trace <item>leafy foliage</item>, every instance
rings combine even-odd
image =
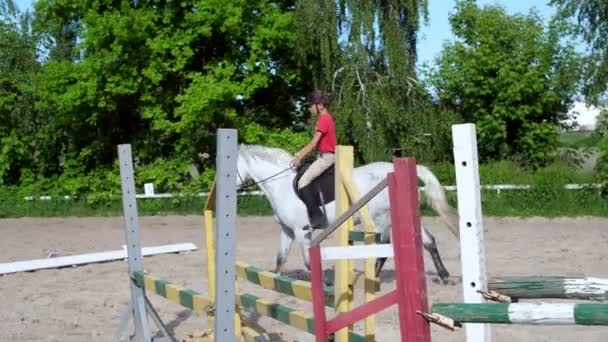
[[[600,103],[608,88],[608,34],[608,2],[601,0],[553,0],[549,3],[557,6],[559,19],[576,22],[576,29],[575,33],[587,43],[590,49],[590,54],[585,58],[584,92],[588,99],[595,103]],[[606,191],[608,184],[608,139],[607,120],[608,115],[605,109],[599,116],[598,125],[595,136],[600,139],[599,146],[599,157],[597,165],[597,171]]]
[[[355,146],[359,163],[364,163],[379,160],[390,160],[391,156],[399,151],[402,156],[412,156],[425,163],[451,159],[451,125],[457,122],[458,116],[453,113],[437,107],[425,93],[424,89],[416,87],[408,91],[397,85],[393,84],[385,77],[374,78],[366,75],[370,80],[364,81],[366,85],[361,87],[357,78],[348,81],[344,80],[334,98],[336,109],[336,123],[338,128],[338,137],[341,143]]]
[[[327,90],[331,95],[332,103],[331,110],[335,114],[339,143],[354,145],[359,163],[389,159],[394,151],[400,150],[404,154],[415,156],[421,160],[432,160],[445,159],[451,148],[444,143],[450,132],[449,124],[455,122],[455,116],[434,106],[430,98],[418,83],[415,72],[417,35],[421,25],[428,17],[427,0],[378,2],[370,1],[358,1],[302,0],[297,2],[296,13],[299,59],[311,76],[316,87]]]
[[[441,103],[461,115],[465,121],[476,123],[480,142],[480,156],[485,159],[512,156],[533,165],[540,165],[550,160],[558,146],[557,128],[571,104],[573,96],[577,88],[580,65],[580,58],[570,43],[560,44],[560,37],[567,27],[553,24],[545,31],[541,19],[534,12],[527,15],[508,15],[502,7],[494,6],[478,7],[473,0],[458,1],[456,12],[450,18],[450,23],[458,40],[454,43],[447,45],[437,61],[439,66],[428,75]]]
[[[215,132],[218,127],[245,127],[262,123],[269,130],[282,130],[304,120],[294,103],[308,86],[297,78],[297,64],[292,52],[295,45],[294,13],[290,5],[281,1],[194,1],[168,2],[161,0],[143,2],[100,0],[38,0],[35,5],[35,19],[21,29],[16,23],[16,8],[8,6],[13,16],[3,22],[2,41],[4,45],[20,49],[3,49],[0,74],[6,84],[0,91],[0,116],[3,120],[0,124],[0,184],[18,184],[22,176],[54,177],[65,173],[87,175],[112,164],[116,157],[116,145],[127,142],[134,145],[139,163],[155,165],[176,163],[206,170],[213,165]],[[41,66],[36,59],[38,41],[47,53]]]
[[[428,0],[407,1],[403,0],[392,1],[314,0],[299,0],[296,6],[296,20],[298,31],[298,51],[301,62],[311,71],[315,87],[329,89],[337,73],[355,74],[355,68],[341,68],[352,62],[359,67],[364,67],[402,82],[415,75],[416,49],[416,37],[422,20],[428,19]],[[342,35],[346,37],[346,41],[339,41]]]
[[[20,13],[12,0],[2,0],[0,4],[0,186],[6,183],[19,182],[20,170],[32,166],[29,156],[30,152],[27,138],[35,134],[39,125],[33,113],[33,100],[31,94],[31,79],[39,67],[36,57],[36,39],[31,32],[31,13]]]
[[[608,34],[608,2],[601,0],[551,0],[549,4],[557,6],[558,18],[565,21],[570,21],[572,20],[576,22],[575,33],[583,39],[590,47],[590,54],[586,58],[584,79],[587,80],[584,85],[584,91],[588,98],[595,102],[604,94],[608,88]]]
[[[608,108],[604,108],[598,115],[597,125],[595,130],[591,136],[599,141],[598,146],[599,156],[596,166],[596,170],[599,178],[603,186],[603,190],[604,194],[608,194]]]
[[[452,22],[460,43],[447,47],[431,80],[433,94],[415,73],[417,34],[427,15],[428,0],[378,2],[345,0],[249,1],[185,0],[181,1],[85,0],[37,0],[34,13],[20,13],[12,0],[0,0],[0,190],[0,208],[13,203],[23,213],[43,207],[20,197],[39,194],[74,196],[78,202],[55,201],[49,208],[79,208],[69,213],[120,211],[116,144],[131,143],[134,151],[137,187],[152,181],[159,192],[183,193],[187,196],[141,205],[151,213],[199,209],[203,199],[193,195],[207,190],[214,178],[215,131],[221,127],[238,127],[240,142],[278,146],[294,152],[307,142],[314,128],[298,101],[315,86],[330,92],[340,144],[354,144],[358,163],[388,159],[396,150],[427,164],[446,165],[451,158],[451,125],[464,120],[477,123],[484,158],[511,156],[536,165],[546,163],[554,154],[557,122],[568,107],[579,76],[579,59],[570,46],[558,43],[569,27],[556,21],[546,31],[537,16],[508,16],[498,7],[476,8],[471,1],[460,2]],[[518,174],[519,169],[500,168],[501,175]],[[564,194],[552,191],[547,198]],[[257,203],[252,208],[268,207]]]

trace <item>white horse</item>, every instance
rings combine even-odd
[[[309,268],[309,258],[308,251],[311,245],[311,233],[306,206],[293,190],[293,181],[297,171],[290,168],[289,164],[293,157],[290,153],[282,149],[262,146],[240,144],[237,164],[238,172],[237,186],[241,187],[249,178],[255,182],[268,199],[273,210],[275,219],[281,228],[281,241],[274,272],[281,273],[293,244],[294,239],[298,242],[306,267]],[[425,166],[417,165],[417,176],[426,184],[424,193],[430,202],[431,207],[438,213],[453,234],[458,238],[458,218],[453,208],[448,205],[443,187],[433,173]],[[368,203],[369,210],[376,227],[376,232],[380,234],[380,243],[389,243],[391,222],[388,190],[384,189]],[[368,192],[393,170],[393,164],[386,162],[374,162],[353,169],[354,180],[362,195]],[[438,274],[444,283],[449,279],[449,273],[444,266],[438,252],[434,237],[426,228],[422,227],[423,245],[430,254]],[[335,220],[335,202],[326,204],[326,211],[329,224]],[[376,269],[378,273],[384,262],[378,261]],[[360,217],[356,214],[353,218],[356,224],[360,223]]]

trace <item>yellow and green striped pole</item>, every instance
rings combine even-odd
[[[144,289],[148,292],[152,292],[177,304],[192,310],[197,313],[203,315],[209,315],[209,310],[213,310],[213,301],[208,297],[202,295],[194,290],[183,288],[178,285],[143,272],[135,272],[133,275],[133,280],[136,286]],[[247,309],[263,316],[269,317],[303,331],[310,333],[314,333],[314,323],[312,314],[300,311],[263,299],[251,294],[238,294],[236,298],[238,306]],[[350,331],[348,337],[350,342],[365,342],[364,337]],[[251,334],[252,330],[250,329],[246,331]]]

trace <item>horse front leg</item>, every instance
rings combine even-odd
[[[447,284],[449,279],[450,275],[443,263],[437,247],[436,242],[434,237],[427,229],[423,227],[422,232],[422,241],[425,248],[430,254],[438,274],[443,284]]]
[[[292,247],[294,239],[294,232],[290,228],[286,226],[281,224],[281,231],[280,248],[277,254],[276,261],[276,265],[274,273],[280,274],[283,270],[285,264],[287,260],[288,255]]]
[[[296,230],[295,233],[295,238],[300,246],[302,256],[305,266],[310,273],[310,261],[309,250],[312,244],[312,229],[308,225]]]

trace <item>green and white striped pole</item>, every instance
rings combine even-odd
[[[553,298],[602,301],[608,300],[608,279],[589,277],[539,277],[501,277],[491,279],[488,283],[488,288],[501,294],[517,299]]]
[[[549,325],[588,325],[601,326],[608,325],[608,304],[569,304],[535,303],[495,304],[491,303],[475,304],[451,303],[437,303],[432,306],[432,312],[446,316],[460,323],[481,323],[504,324]]]

